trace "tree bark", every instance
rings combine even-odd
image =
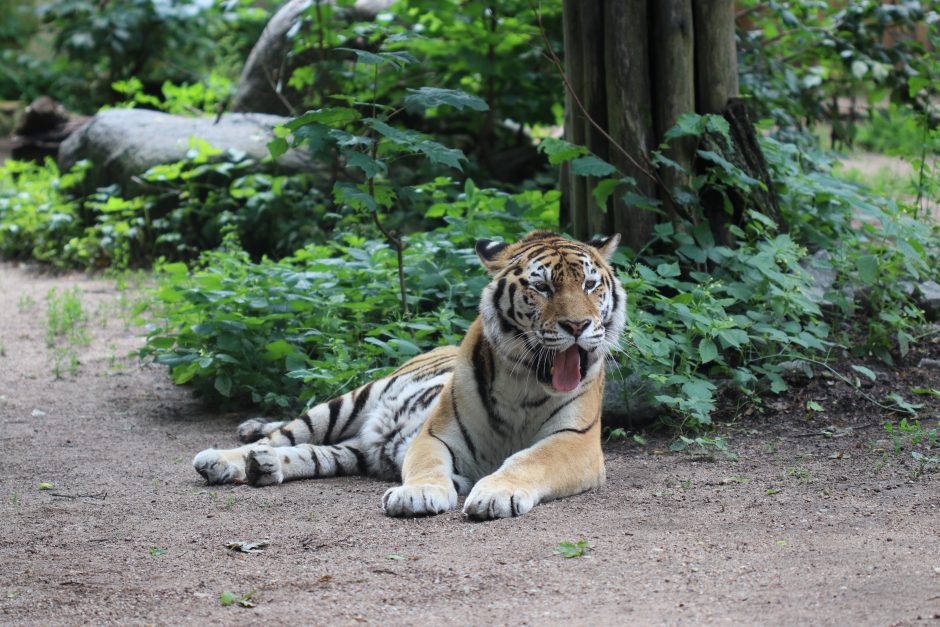
[[[667,217],[675,221],[708,219],[719,240],[733,242],[726,226],[741,220],[747,208],[754,208],[780,222],[779,210],[757,138],[744,105],[736,100],[738,85],[734,24],[734,0],[564,0],[564,29],[567,79],[572,89],[566,100],[566,140],[585,147],[637,182],[629,191],[652,199],[661,198]],[[679,208],[674,201],[675,188],[689,188],[690,175],[715,167],[712,163],[696,160],[699,143],[695,138],[672,140],[663,155],[681,166],[653,169],[649,156],[684,113],[723,114],[730,123],[730,143],[726,138],[707,135],[700,140],[762,184],[745,191],[736,188],[704,189],[700,195],[701,214],[689,215],[692,201]],[[603,232],[621,232],[623,243],[637,251],[649,242],[659,215],[625,201],[626,186],[620,186],[609,198],[607,211],[597,205],[592,192],[597,182],[594,178],[572,175],[567,166],[562,173],[564,224],[579,239]],[[591,120],[604,128],[606,134],[592,125]]]
[[[693,0],[695,37],[696,99],[696,111],[702,114],[720,114],[724,112],[730,98],[737,96],[739,91],[735,37],[734,0]]]
[[[653,38],[656,44],[652,51],[652,80],[655,130],[657,137],[662,138],[667,130],[675,126],[680,116],[695,110],[695,86],[694,25],[692,0],[659,0],[651,3],[651,18]],[[663,154],[684,168],[686,173],[668,167],[661,169],[659,173],[663,183],[670,192],[678,186],[688,187],[696,150],[696,139],[687,137],[672,140]],[[664,199],[664,206],[669,217],[675,222],[678,213],[668,193]]]
[[[583,117],[575,98],[584,93],[583,67],[584,45],[584,28],[581,21],[580,0],[564,0],[563,15],[565,50],[565,73],[572,92],[566,91],[565,124],[565,140],[573,144],[586,145],[586,138],[582,122]],[[575,237],[582,238],[586,237],[587,229],[586,178],[571,174],[569,166],[567,162],[562,170],[562,227],[570,231]],[[568,220],[564,219],[566,212]]]
[[[584,95],[583,104],[587,113],[580,121],[584,128],[587,145],[596,156],[606,161],[610,159],[610,147],[604,134],[591,121],[602,126],[607,118],[607,102],[604,40],[601,36],[585,39],[581,57]],[[612,224],[610,213],[603,207],[599,207],[593,193],[597,181],[592,178],[586,178],[585,195],[585,205],[587,209],[587,220],[586,231],[582,238],[587,239],[595,235],[605,235],[611,232]],[[587,28],[586,32],[602,32],[604,21],[604,0],[582,0],[578,3],[582,16],[582,26]]]
[[[635,179],[638,194],[656,197],[656,186],[647,173],[649,169],[648,154],[655,144],[650,95],[650,69],[647,0],[606,0],[605,6],[603,38],[605,46],[605,65],[607,69],[607,131],[630,156],[615,148],[610,152],[610,162],[621,172]],[[627,206],[623,199],[623,191],[619,190],[611,197],[612,229],[622,235],[622,243],[636,250],[643,246],[651,237],[657,218],[655,213]]]

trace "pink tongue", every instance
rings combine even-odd
[[[580,357],[577,345],[572,345],[570,348],[560,353],[556,356],[552,370],[552,385],[557,391],[569,392],[575,389],[579,384],[581,379],[580,366]]]

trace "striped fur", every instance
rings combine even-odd
[[[196,456],[193,467],[210,483],[249,483],[260,486],[298,479],[360,473],[404,483],[387,491],[382,501],[386,513],[394,517],[433,514],[456,508],[458,494],[467,494],[463,512],[480,519],[521,515],[540,502],[573,494],[601,485],[605,478],[600,442],[600,419],[605,357],[616,344],[624,324],[625,293],[607,262],[616,248],[620,236],[583,244],[540,230],[513,244],[479,241],[476,251],[493,278],[481,296],[480,313],[459,347],[442,347],[412,359],[392,374],[314,408],[300,418],[287,422],[246,421],[237,429],[244,446],[226,450],[207,449]]]

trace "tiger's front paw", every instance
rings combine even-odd
[[[503,480],[491,476],[482,478],[473,488],[464,503],[463,512],[469,517],[478,520],[484,520],[519,516],[528,512],[537,504],[537,499],[531,490],[517,486]]]
[[[284,477],[281,466],[281,462],[274,448],[267,446],[256,446],[251,449],[248,454],[246,468],[246,477],[249,484],[258,487],[280,484],[284,481]]]
[[[244,483],[246,476],[244,458],[242,454],[232,451],[213,449],[206,449],[197,454],[193,461],[193,467],[209,484]]]
[[[383,507],[386,515],[399,517],[406,516],[412,516],[433,515],[454,509],[457,504],[457,491],[451,486],[444,487],[433,485],[422,485],[412,486],[404,485],[387,490],[383,498]]]

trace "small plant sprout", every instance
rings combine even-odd
[[[230,509],[234,506],[235,502],[235,497],[231,495],[230,495],[226,497],[224,504],[224,508],[226,509]]]
[[[792,477],[798,479],[803,482],[811,482],[811,477],[810,472],[804,467],[796,466],[798,467],[790,467],[786,469],[786,477]]]
[[[807,401],[806,406],[807,411],[813,413],[820,413],[825,411],[824,407],[821,404],[814,400],[809,400],[811,401]]]
[[[168,551],[168,549],[161,547],[151,547],[149,550],[149,555],[152,557],[160,557],[166,555]]]
[[[87,318],[83,310],[81,299],[82,292],[77,286],[60,294],[53,288],[47,293],[47,309],[46,342],[53,355],[53,374],[56,379],[62,378],[65,372],[72,376],[78,375],[80,364],[76,347],[89,345],[91,339],[86,328]]]
[[[555,550],[555,554],[560,555],[567,559],[585,557],[590,557],[593,548],[586,539],[581,538],[575,542],[565,541],[559,543]]]
[[[674,442],[670,445],[670,451],[677,452],[685,451],[697,453],[710,460],[715,459],[711,452],[713,450],[721,453],[725,458],[733,461],[737,459],[737,455],[727,448],[727,443],[724,438],[720,437],[711,438],[704,436],[700,436],[692,438],[680,435],[678,440]]]
[[[24,313],[30,311],[36,307],[36,301],[31,295],[27,294],[22,294],[18,301],[18,307],[19,311]]]

